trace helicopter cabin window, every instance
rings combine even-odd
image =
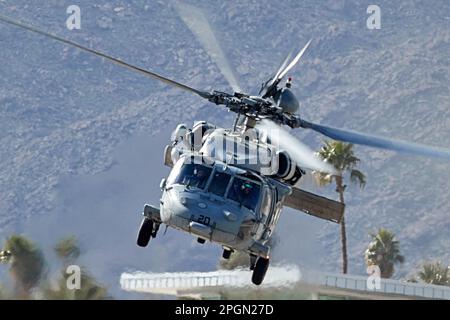
[[[252,181],[236,177],[235,177],[233,181],[232,185],[228,194],[228,198],[239,203],[241,205],[252,211],[256,212],[256,208],[258,204],[260,193],[260,185]]]
[[[175,183],[183,185],[190,187],[196,187],[194,188],[204,189],[211,173],[212,169],[203,165],[199,164],[184,164],[181,168],[179,174],[176,178]]]
[[[212,180],[209,187],[209,192],[210,192],[218,196],[223,197],[224,196],[231,177],[229,174],[221,172],[216,171],[213,176]]]

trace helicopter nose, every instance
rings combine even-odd
[[[231,210],[224,209],[223,204],[219,201],[214,201],[206,197],[200,196],[191,192],[174,192],[170,197],[168,196],[164,202],[161,217],[165,223],[176,228],[181,229],[197,236],[213,241],[226,242],[230,242],[236,239],[241,223],[239,215]]]

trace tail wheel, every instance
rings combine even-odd
[[[252,282],[256,285],[260,285],[263,281],[269,266],[269,259],[267,259],[260,257],[257,261],[253,271],[252,278]]]
[[[144,217],[141,223],[137,238],[137,245],[141,247],[146,247],[148,244],[151,238],[153,230],[153,222],[152,220],[145,217]]]

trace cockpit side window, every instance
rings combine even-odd
[[[212,180],[209,187],[209,192],[221,197],[224,197],[228,185],[231,178],[232,177],[228,174],[223,172],[218,172],[216,171],[213,176]]]
[[[193,187],[201,189],[204,189],[211,173],[212,169],[203,165],[199,164],[184,164],[181,168],[179,173],[174,182],[174,183],[184,185],[189,187]]]
[[[241,205],[255,212],[259,201],[260,195],[260,185],[252,181],[235,177],[233,181],[232,185],[228,194],[228,198],[239,203]]]

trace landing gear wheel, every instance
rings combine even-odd
[[[228,260],[230,258],[232,251],[230,250],[224,249],[223,251],[222,258]]]
[[[141,225],[138,234],[137,241],[137,245],[141,247],[146,247],[148,244],[151,238],[153,230],[153,222],[152,220],[145,217],[144,217],[141,223]]]
[[[261,257],[257,260],[252,276],[252,282],[256,285],[260,285],[263,281],[267,271],[269,264],[269,259],[266,259]]]

